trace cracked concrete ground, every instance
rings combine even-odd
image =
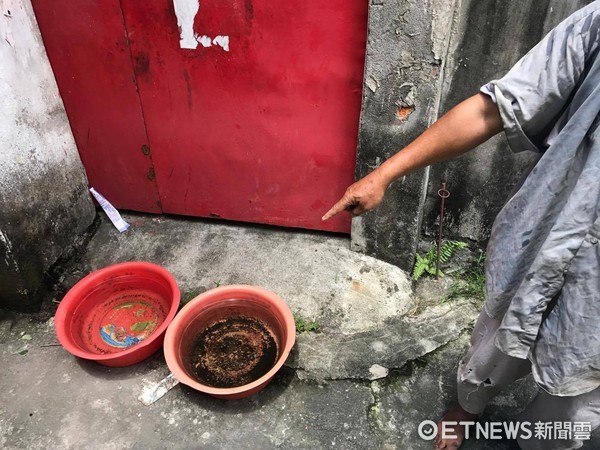
[[[279,293],[294,312],[321,325],[320,332],[299,334],[293,354],[271,384],[255,396],[232,402],[213,399],[179,384],[156,403],[147,407],[137,400],[145,385],[162,380],[169,372],[160,352],[142,363],[126,368],[109,368],[73,357],[56,344],[52,318],[56,304],[47,301],[42,312],[34,315],[0,312],[0,354],[3,364],[0,374],[0,447],[5,448],[340,448],[431,449],[433,444],[418,437],[417,427],[424,419],[435,420],[454,402],[456,365],[467,347],[470,328],[479,310],[479,303],[466,300],[440,304],[435,289],[414,296],[408,276],[395,267],[348,250],[349,242],[345,237],[264,227],[169,217],[125,214],[132,227],[121,235],[104,219],[83,252],[68,262],[56,288],[58,297],[89,271],[121,261],[145,260],[161,264],[173,273],[187,298],[219,284],[255,284]],[[483,418],[508,421],[535,393],[534,383],[528,378],[495,399]],[[465,449],[516,449],[514,443],[468,441]]]

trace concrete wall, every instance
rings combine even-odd
[[[591,1],[539,0],[463,0],[455,32],[452,37],[446,64],[446,74],[443,81],[443,97],[440,112],[444,113],[465,98],[478,91],[479,87],[487,81],[501,77],[530,49],[549,31],[572,12],[586,5]],[[467,238],[486,244],[494,218],[528,169],[537,159],[533,153],[511,153],[503,133],[482,145],[478,149],[455,160],[431,166],[423,223],[424,235],[433,237],[437,232],[439,221],[439,199],[437,193],[442,181],[446,181],[452,195],[447,202],[445,225],[449,236]]]
[[[0,152],[0,306],[30,311],[38,307],[44,291],[43,274],[91,223],[96,213],[87,191],[87,181],[38,29],[34,14],[29,0],[0,0]]]
[[[590,2],[583,0],[431,0],[424,2],[405,0],[372,0],[370,5],[369,34],[357,163],[357,178],[364,176],[382,161],[411,141],[434,120],[462,100],[477,92],[481,85],[492,79],[500,77],[548,31],[572,12]],[[504,136],[500,134],[474,151],[453,161],[436,165],[397,181],[390,188],[381,208],[353,221],[353,248],[410,270],[413,264],[415,250],[420,239],[435,239],[439,217],[439,198],[436,193],[444,180],[452,194],[447,201],[446,236],[474,239],[484,246],[494,219],[518,181],[535,160],[532,154],[512,154],[506,143]]]
[[[442,57],[449,38],[452,20],[452,6],[455,0],[438,0],[430,2],[407,0],[372,0],[369,9],[369,29],[357,160],[356,177],[361,178],[371,171],[383,161],[414,139],[437,117],[441,93]],[[427,170],[421,170],[398,181],[391,186],[380,208],[353,220],[352,229],[352,248],[404,268],[412,266],[420,227],[427,183]]]

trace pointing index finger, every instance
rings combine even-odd
[[[325,221],[332,217],[336,215],[347,208],[351,203],[350,199],[349,199],[345,196],[335,204],[322,218],[323,221]]]

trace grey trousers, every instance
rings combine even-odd
[[[494,344],[496,332],[500,325],[500,321],[489,317],[484,310],[479,317],[471,338],[471,346],[464,359],[460,362],[457,377],[459,403],[464,410],[473,414],[480,414],[491,399],[506,386],[531,372],[531,361],[511,357],[501,352]],[[533,424],[540,422],[590,422],[592,430],[600,426],[600,387],[588,393],[571,397],[561,397],[551,395],[541,389],[533,400],[514,420],[522,422],[527,421]],[[532,439],[517,441],[523,450],[558,450],[577,449],[583,445],[583,441],[575,439]]]

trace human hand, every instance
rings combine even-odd
[[[389,184],[377,170],[348,187],[344,195],[321,219],[325,221],[341,212],[345,210],[355,217],[365,212],[373,209],[379,206],[384,196],[385,191]]]

